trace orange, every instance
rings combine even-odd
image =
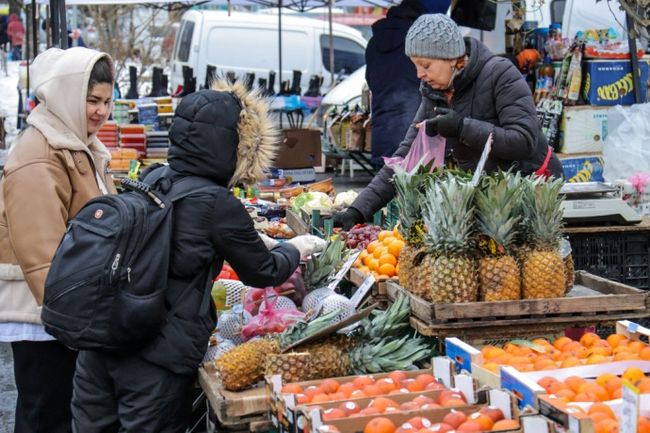
[[[346,412],[339,408],[330,408],[325,410],[324,410],[322,414],[322,420],[325,421],[329,421],[331,420],[343,418],[347,416]]]
[[[617,377],[617,376],[611,373],[606,373],[599,375],[596,379],[596,383],[601,386],[606,387],[607,382],[611,379]]]
[[[499,364],[493,363],[485,363],[482,367],[494,373],[499,373],[499,368],[500,368]]]
[[[386,263],[380,265],[378,270],[380,274],[386,276],[391,277],[395,275],[396,273],[395,266],[392,265],[388,263]]]
[[[383,254],[379,259],[379,264],[380,266],[384,264],[389,264],[393,266],[396,266],[397,262],[397,260],[395,256],[391,254]]]
[[[364,258],[369,256],[369,254],[367,250],[362,250],[357,258],[363,260]]]
[[[370,255],[372,255],[377,247],[381,246],[381,243],[378,241],[376,240],[371,242],[367,245],[366,249]]]
[[[395,425],[390,419],[383,417],[377,417],[368,422],[365,427],[363,431],[365,433],[394,433],[396,429]]]
[[[333,379],[326,379],[321,382],[320,387],[323,391],[323,392],[328,393],[328,394],[337,392],[340,386],[339,382]]]
[[[379,242],[383,242],[384,239],[388,237],[394,237],[394,235],[393,231],[385,230],[383,230],[378,233],[377,241],[378,240]]]
[[[395,239],[388,245],[388,249],[389,253],[398,258],[400,254],[405,245],[405,242],[401,240],[397,239]]]
[[[575,392],[569,389],[562,389],[557,392],[553,394],[557,396],[557,397],[565,401],[566,402],[570,402],[574,400],[576,396]]]
[[[575,402],[594,402],[599,401],[598,396],[594,393],[591,391],[584,391],[586,392],[581,392],[577,393],[573,400]]]
[[[429,384],[429,383],[436,382],[436,378],[432,375],[430,374],[419,374],[419,375],[415,377],[416,382],[420,382],[421,383],[425,386]]]
[[[593,355],[611,356],[612,354],[612,348],[608,346],[600,346],[597,344],[590,348],[589,353]]]
[[[362,261],[364,265],[368,266],[370,260],[374,258],[372,254],[369,254],[363,258]]]
[[[553,360],[548,358],[541,358],[536,361],[535,360],[534,366],[535,370],[540,370],[553,369],[557,368],[557,366]]]
[[[638,387],[640,392],[644,394],[649,393],[650,393],[650,378],[646,377],[643,378],[638,381],[637,386]]]
[[[592,382],[587,384],[580,389],[581,392],[592,393],[597,396],[599,401],[604,401],[609,400],[609,393],[606,388]]]
[[[360,272],[364,273],[365,274],[366,274],[370,273],[370,269],[366,266],[362,266],[358,268]]]
[[[448,414],[444,416],[442,422],[451,426],[456,429],[467,420],[467,416],[462,412],[452,409]]]
[[[520,426],[518,421],[514,420],[500,420],[493,424],[492,431],[507,430],[512,430],[519,429]]]
[[[407,383],[405,387],[411,392],[413,392],[424,391],[425,387],[426,386],[422,383],[415,380],[412,380]]]
[[[558,380],[554,377],[549,376],[545,376],[538,380],[537,383],[541,386],[548,391],[548,390],[553,383],[558,382]]]
[[[306,388],[305,388],[303,392],[304,394],[312,399],[313,399],[314,396],[319,394],[323,394],[323,392],[319,387],[315,386],[310,386]]]
[[[395,268],[395,275],[398,276],[399,276],[399,263],[398,263]]]
[[[388,251],[388,246],[393,242],[397,240],[395,237],[391,236],[390,237],[386,237],[382,242],[382,244]]]
[[[618,421],[613,420],[609,419],[605,419],[595,424],[595,433],[619,433],[619,425]]]
[[[361,390],[357,390],[359,389],[355,390],[349,395],[349,398],[353,399],[360,398],[364,398],[369,397]]]
[[[368,407],[373,407],[377,409],[381,412],[386,412],[387,407],[399,408],[400,406],[398,403],[391,399],[384,397],[377,397],[371,401],[368,405]]]
[[[590,365],[597,364],[605,363],[609,361],[609,360],[606,356],[598,354],[593,354],[588,357],[586,364]]]
[[[294,383],[290,383],[283,386],[281,390],[282,393],[297,394],[301,393],[303,392],[303,388],[299,385]]]
[[[603,413],[609,418],[615,420],[616,416],[611,408],[607,405],[603,403],[598,402],[593,404],[592,404],[590,408],[588,410],[588,414],[590,415],[596,413]]]
[[[564,345],[573,341],[573,340],[568,337],[564,336],[559,338],[554,341],[553,345],[556,349],[561,350],[563,350]]]
[[[639,416],[637,422],[637,433],[650,433],[650,419],[647,418],[642,416]]]
[[[377,381],[375,385],[379,386],[383,393],[386,394],[395,389],[397,389],[397,384],[390,378],[382,378]]]
[[[577,366],[582,365],[581,361],[578,358],[574,356],[569,356],[561,362],[561,368],[565,368]]]
[[[567,384],[571,390],[577,393],[582,385],[586,383],[586,380],[581,377],[577,376],[569,376],[564,380],[565,384]]]
[[[407,374],[403,371],[397,370],[390,373],[389,373],[388,377],[393,380],[394,384],[398,384],[400,383],[407,378]]]
[[[549,393],[553,394],[557,394],[562,390],[566,389],[570,390],[575,393],[577,391],[573,391],[565,382],[561,382],[559,381],[551,384],[548,390]]]
[[[642,360],[650,360],[650,347],[643,347],[639,353],[639,358]]]
[[[331,398],[326,394],[318,394],[314,395],[311,401],[311,403],[322,403],[331,401]]]
[[[600,338],[597,334],[590,332],[586,332],[579,340],[580,344],[581,344],[586,347],[589,348],[595,344]]]
[[[639,354],[635,353],[627,352],[620,352],[614,355],[614,361],[618,361],[635,360],[639,359]]]
[[[647,346],[646,344],[640,341],[631,341],[627,346],[630,350],[631,352],[639,354],[642,349]]]
[[[367,385],[362,388],[363,393],[367,395],[368,396],[378,396],[383,394],[382,388],[375,384],[370,384],[372,385]]]
[[[612,397],[617,390],[621,390],[622,384],[622,379],[618,377],[613,377],[606,381],[605,387],[609,393]]]
[[[492,427],[494,423],[488,415],[477,412],[472,414],[468,418],[469,420],[477,422],[481,428],[481,431],[489,431]]]
[[[639,381],[645,376],[642,370],[636,367],[631,367],[627,369],[626,369],[622,376],[621,376],[623,380],[628,380],[631,384],[635,384]]]
[[[357,388],[350,382],[346,383],[344,383],[340,385],[337,391],[338,392],[342,393],[349,397],[350,395]]]
[[[373,256],[375,259],[379,259],[382,255],[389,253],[388,252],[387,248],[383,246],[378,246],[373,252]]]
[[[301,393],[297,394],[296,395],[296,402],[299,404],[306,404],[311,402],[311,397]]]
[[[614,349],[620,345],[618,344],[620,344],[626,340],[629,340],[624,335],[618,334],[612,334],[607,337],[606,341],[610,344],[610,346]]]
[[[330,398],[331,401],[341,401],[346,400],[348,399],[348,395],[342,392],[338,392],[337,390],[337,392],[329,394],[328,394]]]
[[[489,360],[502,355],[506,354],[505,350],[492,346],[493,347],[483,348],[485,349],[484,353],[482,349],[482,351],[483,355],[486,360]]]
[[[456,429],[456,433],[480,432],[481,430],[481,426],[475,421],[470,421],[468,420],[462,424]]]
[[[370,376],[364,375],[363,375],[355,378],[354,378],[352,382],[357,389],[361,389],[366,386],[374,384],[375,382],[374,378]]]
[[[379,266],[379,262],[378,259],[373,258],[369,260],[368,267],[371,271],[375,271],[377,270]]]

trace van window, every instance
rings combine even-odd
[[[207,39],[207,64],[219,65],[219,69],[232,70],[238,74],[261,69],[266,71],[271,70],[277,71],[279,66],[278,51],[278,32],[277,28],[231,27],[212,27]],[[282,30],[283,58],[283,70],[309,70],[310,48],[309,39],[304,31],[293,30]]]
[[[329,34],[323,34],[320,38],[322,58],[323,64],[328,72],[332,72],[339,73],[343,72],[349,74],[366,64],[365,63],[365,48],[361,45],[353,40],[337,36],[333,36],[334,52],[334,63],[335,71],[330,71],[330,64],[329,53],[330,39]]]
[[[185,20],[182,23],[180,34],[176,47],[176,60],[182,62],[187,62],[189,58],[194,28],[195,23],[193,21],[189,21]]]

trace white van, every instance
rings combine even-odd
[[[256,78],[268,78],[269,71],[276,71],[275,92],[279,91],[279,38],[277,14],[228,13],[224,11],[190,10],[183,15],[173,53],[170,83],[172,90],[183,84],[182,69],[184,65],[192,67],[197,78],[197,90],[205,81],[207,65],[217,66],[217,73],[224,75],[231,70],[242,79],[247,72],[255,73]],[[322,91],[329,89],[331,74],[329,70],[329,25],[327,21],[282,15],[282,80],[292,80],[292,70],[302,71],[301,85],[303,93],[307,90],[310,78],[314,74],[324,76]],[[334,41],[335,69],[337,76],[350,74],[365,64],[365,53],[366,41],[360,32],[350,27],[334,23],[332,32]]]

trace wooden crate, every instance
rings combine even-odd
[[[233,392],[225,390],[217,379],[214,369],[209,363],[199,368],[199,384],[205,394],[208,401],[220,424],[227,429],[256,432],[269,431],[271,427],[269,412],[270,393],[266,386],[256,388],[239,392]]]
[[[497,338],[501,335],[513,337],[535,334],[551,334],[567,327],[643,317],[648,316],[648,292],[602,278],[579,270],[576,274],[576,282],[570,297],[494,302],[473,302],[467,303],[433,304],[408,292],[391,279],[386,283],[389,298],[394,300],[401,292],[410,298],[412,326],[424,335],[432,335],[441,337],[454,336],[465,339],[477,338],[482,335]]]
[[[376,300],[381,301],[385,301],[388,299],[387,290],[387,279],[383,279],[374,283],[371,290],[371,294]],[[352,267],[347,275],[347,279],[353,284],[358,287],[364,282],[368,275],[364,273],[359,270],[359,269]]]

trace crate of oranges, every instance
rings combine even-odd
[[[397,229],[392,230],[383,230],[378,233],[376,240],[370,242],[364,250],[362,250],[354,265],[361,273],[374,275],[377,280],[384,280],[399,276],[399,260],[400,254],[405,245],[405,241],[399,233]]]

